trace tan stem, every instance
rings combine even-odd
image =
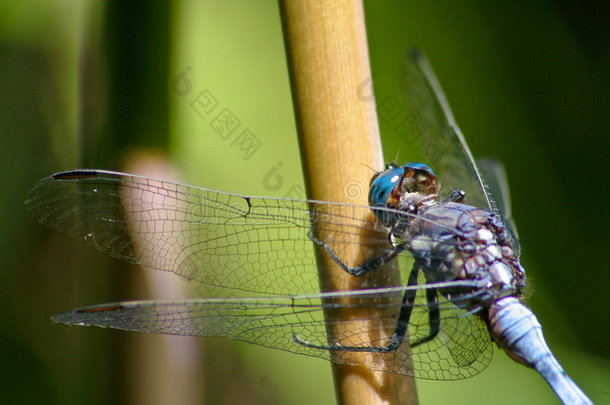
[[[373,93],[362,2],[358,0],[325,1],[313,0],[281,0],[280,2],[300,145],[308,195],[311,199],[366,205],[369,181],[374,171],[384,168]],[[370,365],[384,360],[386,356],[370,353],[353,355],[359,365],[332,364],[338,402],[344,404],[417,404],[415,386],[412,379],[397,374],[372,371]],[[321,286],[324,291],[357,289],[367,286],[395,285],[400,282],[396,268],[374,271],[366,277],[354,277],[342,271],[324,250],[318,252]],[[363,231],[342,253],[348,264],[358,263],[363,254],[359,247],[367,236]],[[340,315],[346,319],[361,318],[355,325],[342,324],[329,330],[331,342],[333,336],[343,336],[350,328],[361,331],[363,324],[362,317],[344,310]],[[397,355],[391,352],[387,357],[396,361]],[[381,327],[374,328],[374,320],[366,324],[378,331]],[[351,353],[341,353],[340,358],[347,359]],[[386,326],[389,336],[394,327]],[[326,312],[326,318],[338,315]],[[370,215],[362,220],[372,221]],[[367,316],[372,312],[366,309]]]

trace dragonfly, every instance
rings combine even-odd
[[[54,174],[36,183],[27,196],[26,207],[40,223],[77,239],[112,257],[151,269],[170,272],[201,285],[201,298],[169,301],[127,301],[90,306],[54,315],[54,322],[174,335],[220,336],[346,364],[366,364],[370,369],[434,380],[460,380],[482,372],[491,360],[494,344],[516,361],[538,371],[564,404],[588,404],[592,403],[562,368],[546,344],[538,320],[522,300],[527,287],[525,271],[519,261],[521,251],[511,211],[507,181],[502,165],[494,160],[475,160],[457,125],[438,82],[422,53],[413,49],[405,63],[407,104],[416,119],[417,140],[431,146],[420,148],[429,160],[424,163],[391,164],[371,178],[368,205],[242,195],[111,171],[82,169]],[[326,255],[352,278],[366,277],[397,261],[401,276],[387,285],[370,284],[364,289],[319,291],[316,254]],[[361,253],[356,260],[347,253],[356,246]]]

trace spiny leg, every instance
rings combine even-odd
[[[453,191],[448,198],[448,201],[451,202],[462,203],[465,199],[465,193],[462,189],[458,189],[458,190]]]
[[[385,353],[395,351],[401,345],[407,330],[411,314],[417,291],[416,289],[407,289],[404,294],[401,303],[401,307],[394,331],[387,346],[382,347],[370,346],[346,346],[335,343],[334,345],[318,345],[302,339],[297,334],[293,335],[293,339],[297,343],[307,347],[326,350],[358,352],[368,352]],[[416,286],[420,267],[418,262],[416,261],[410,274],[407,286]]]
[[[395,258],[400,253],[408,248],[407,242],[403,242],[397,245],[392,247],[392,249],[387,251],[360,264],[351,268],[346,265],[334,252],[329,245],[317,239],[310,230],[308,237],[316,244],[323,247],[335,262],[345,271],[351,275],[356,276],[362,276],[386,264]]]
[[[437,336],[440,330],[440,313],[437,300],[438,294],[436,289],[427,289],[426,294],[427,304],[429,312],[429,317],[430,331],[429,335],[411,343],[411,347],[414,347],[432,340]]]

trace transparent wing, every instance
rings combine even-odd
[[[265,294],[297,294],[319,292],[313,244],[307,235],[313,230],[321,241],[329,245],[338,257],[344,257],[343,252],[355,244],[370,255],[391,249],[386,229],[370,220],[371,214],[368,206],[345,205],[311,201],[250,197],[115,172],[87,170],[58,173],[42,180],[32,188],[26,200],[26,206],[39,222],[84,242],[113,257],[154,269],[172,272],[188,279],[214,286]],[[365,230],[368,237],[362,239]]]
[[[113,172],[81,170],[58,174],[42,180],[31,191],[26,202],[27,207],[40,222],[79,239],[114,257],[155,269],[173,272],[189,279],[217,286],[263,293],[276,292],[285,296],[232,299],[206,299],[170,302],[140,302],[107,304],[59,314],[54,319],[59,322],[161,333],[203,336],[224,336],[266,346],[345,363],[360,363],[364,355],[352,352],[322,350],[296,342],[296,336],[315,345],[327,345],[326,328],[336,329],[333,343],[355,346],[378,347],[386,345],[396,325],[404,290],[417,290],[418,294],[409,324],[408,336],[416,341],[430,334],[429,310],[423,294],[423,290],[442,286],[432,285],[340,292],[305,296],[294,293],[309,293],[318,289],[313,250],[308,234],[311,230],[339,256],[351,245],[375,252],[390,248],[387,231],[369,220],[371,210],[366,206],[350,206],[312,201],[249,197]],[[398,373],[411,373],[410,361],[415,367],[417,377],[436,379],[457,379],[476,374],[484,368],[490,356],[489,340],[485,325],[476,316],[465,316],[454,296],[451,302],[441,300],[441,331],[436,338],[410,350],[407,344],[392,353],[376,355],[371,368]],[[364,231],[370,235],[363,241],[358,238]],[[444,288],[461,282],[444,283]]]
[[[466,204],[498,212],[498,208],[493,198],[485,187],[480,173],[465,139],[458,126],[450,110],[448,103],[436,78],[429,64],[421,52],[417,49],[413,49],[406,58],[405,69],[405,87],[407,106],[412,115],[412,135],[419,146],[423,155],[428,159],[425,163],[432,167],[446,193],[459,189],[466,191]]]
[[[142,301],[111,303],[79,309],[54,316],[56,322],[80,325],[108,327],[134,331],[195,336],[221,336],[295,353],[321,358],[344,364],[365,364],[373,370],[411,375],[424,379],[450,380],[463,379],[479,373],[488,365],[493,351],[485,323],[475,316],[467,316],[452,302],[440,300],[439,306],[442,322],[440,331],[436,338],[424,344],[410,348],[407,342],[417,340],[428,335],[430,330],[428,308],[421,297],[415,301],[407,335],[397,350],[382,354],[363,353],[350,351],[321,349],[311,345],[335,345],[366,347],[385,347],[396,326],[403,292],[413,287],[397,287],[385,289],[352,291],[343,293],[337,292],[308,296],[219,299],[204,299],[184,301]],[[327,330],[334,330],[332,341],[327,338]],[[304,345],[303,341],[313,344]]]
[[[515,251],[519,256],[520,248],[516,226],[512,214],[509,187],[505,170],[503,164],[495,158],[478,158],[477,163],[485,182],[490,190],[490,195],[493,195],[504,223],[511,237],[511,242]]]

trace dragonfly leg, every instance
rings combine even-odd
[[[403,242],[393,247],[389,250],[358,265],[351,268],[349,267],[337,256],[329,245],[317,239],[310,230],[308,237],[316,244],[323,247],[335,262],[345,271],[351,275],[356,276],[362,276],[384,265],[396,257],[400,253],[408,248],[407,242]]]
[[[429,310],[429,314],[430,332],[428,336],[424,337],[413,342],[411,342],[411,348],[416,346],[430,341],[434,339],[438,334],[440,330],[440,313],[437,301],[437,290],[433,289],[427,289],[426,291],[427,305]]]
[[[448,198],[449,203],[450,202],[454,202],[459,203],[463,202],[465,198],[465,194],[464,190],[459,189],[452,192]]]
[[[401,303],[401,307],[394,331],[387,346],[380,347],[374,346],[347,346],[336,343],[333,345],[320,345],[301,339],[297,334],[293,335],[293,339],[297,343],[307,347],[326,350],[357,352],[365,352],[386,353],[394,351],[398,349],[402,343],[407,330],[417,290],[413,289],[407,289],[404,294]],[[417,280],[420,267],[419,263],[416,261],[409,277],[408,286],[413,286],[417,285]]]

